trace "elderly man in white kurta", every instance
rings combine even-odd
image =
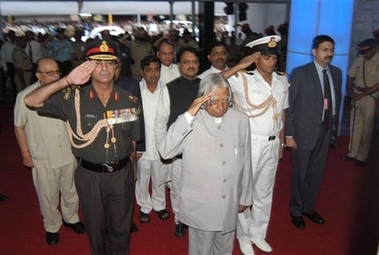
[[[257,52],[245,58],[235,66],[223,73],[229,79],[235,98],[235,107],[245,113],[249,116],[251,132],[253,184],[253,205],[251,210],[247,210],[239,216],[237,231],[237,237],[239,241],[241,251],[245,254],[254,254],[251,244],[252,241],[258,248],[266,252],[271,252],[273,248],[265,241],[271,212],[273,190],[278,162],[283,155],[285,144],[284,130],[285,116],[285,109],[288,108],[288,90],[289,84],[286,77],[278,74],[274,71],[276,67],[278,51],[276,43],[280,40],[280,36],[268,36],[251,42],[247,46],[252,47],[252,52]],[[252,63],[256,63],[256,68],[252,73],[240,72],[236,72],[251,65]]]
[[[199,97],[193,102],[188,111],[178,117],[176,121],[171,125],[165,138],[160,145],[161,156],[165,158],[171,158],[178,154],[183,153],[183,159],[181,199],[179,214],[179,221],[189,226],[189,254],[232,254],[238,212],[244,211],[252,202],[252,180],[249,125],[248,117],[243,113],[229,107],[232,97],[229,85],[226,79],[221,74],[210,74],[200,82]]]
[[[156,54],[157,56],[161,61],[161,74],[160,81],[161,81],[165,84],[166,84],[180,76],[180,72],[178,68],[177,64],[173,63],[175,57],[174,54],[174,45],[167,41],[162,41],[158,49]]]

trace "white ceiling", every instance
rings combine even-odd
[[[140,14],[144,15],[149,14],[161,14],[166,15],[170,14],[170,4],[166,1],[135,1],[137,2],[129,1],[83,1],[81,12],[87,13],[104,14]],[[0,12],[2,16],[36,16],[59,15],[65,15],[78,14],[78,3],[75,1],[0,1]],[[173,14],[191,14],[192,10],[192,6],[190,1],[186,2],[174,2],[173,7]],[[225,15],[223,9],[226,5],[222,2],[215,2],[215,15]],[[195,13],[198,13],[198,4],[195,2]]]

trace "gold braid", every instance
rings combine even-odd
[[[95,139],[99,133],[102,128],[106,128],[107,132],[112,128],[108,123],[107,119],[105,118],[101,120],[98,121],[93,128],[93,129],[86,134],[83,134],[81,126],[80,101],[80,97],[79,90],[77,87],[75,90],[75,107],[77,122],[76,130],[78,135],[74,133],[68,120],[67,121],[68,130],[69,134],[70,142],[73,147],[78,149],[86,147],[92,143]],[[73,141],[73,137],[78,140],[81,141],[86,141],[82,144],[77,144]]]
[[[244,73],[242,72],[241,71],[241,76],[243,80],[244,94],[245,99],[246,103],[252,108],[245,108],[240,105],[238,101],[237,96],[234,96],[234,103],[237,109],[238,109],[245,112],[250,112],[256,110],[262,109],[259,113],[255,114],[248,114],[249,118],[255,118],[261,116],[266,113],[270,106],[271,106],[274,112],[273,120],[274,119],[275,121],[278,115],[277,112],[277,108],[276,106],[277,102],[275,98],[271,95],[259,105],[256,105],[251,102],[248,93],[248,85],[247,80]]]

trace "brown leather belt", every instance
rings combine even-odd
[[[102,173],[110,173],[118,171],[123,169],[130,161],[130,157],[126,157],[126,158],[117,162],[111,163],[105,163],[101,164],[95,163],[90,162],[83,159],[79,159],[79,164],[84,168],[91,171]]]

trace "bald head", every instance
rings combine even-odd
[[[42,87],[43,86],[49,84],[56,81],[60,78],[60,71],[57,63],[54,59],[46,57],[39,60],[37,64],[37,70],[36,75]]]

